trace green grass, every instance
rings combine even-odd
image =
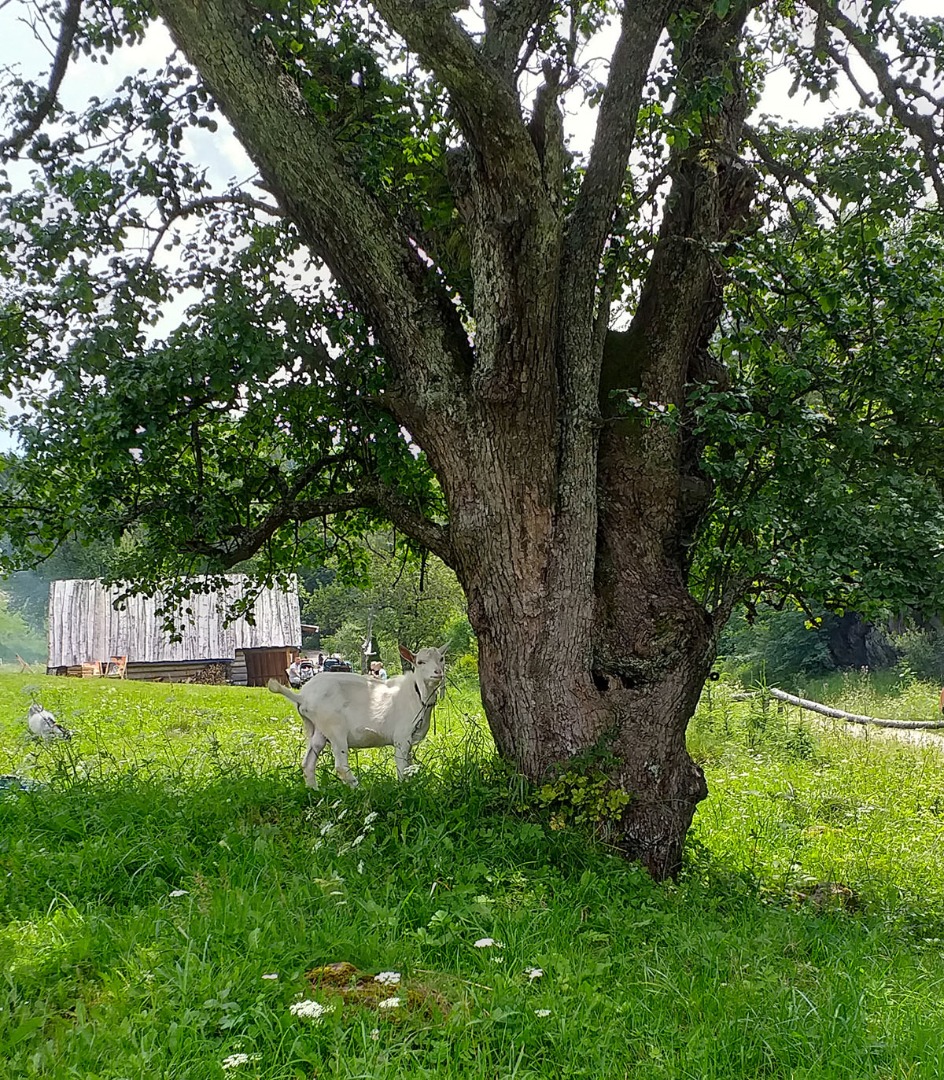
[[[0,801],[0,1073],[11,1078],[355,1078],[746,1078],[937,1078],[944,1074],[944,769],[937,753],[855,740],[802,725],[795,714],[732,701],[731,691],[716,683],[692,727],[691,743],[713,790],[696,817],[685,871],[677,884],[655,885],[636,867],[569,830],[554,831],[492,757],[475,694],[452,691],[421,754],[422,773],[397,784],[388,752],[363,752],[354,763],[363,785],[351,792],[324,770],[317,794],[303,788],[299,766],[302,742],[288,704],[264,691],[0,676],[0,772],[27,771],[38,786]],[[364,973],[400,972],[403,1006],[379,1010],[376,994],[315,988],[305,972],[340,961]],[[78,734],[70,743],[34,746],[22,734],[31,689]],[[293,1016],[289,1009],[300,995],[334,1007],[318,1023]],[[222,1062],[237,1052],[250,1060],[225,1071]],[[481,937],[504,945],[475,948]]]

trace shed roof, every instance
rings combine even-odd
[[[119,601],[121,586],[106,587],[99,579],[70,579],[51,582],[49,620],[49,667],[71,666],[112,656],[127,656],[130,662],[167,662],[234,659],[237,649],[301,646],[300,602],[295,581],[288,590],[273,588],[261,590],[250,610],[253,622],[243,615],[226,624],[226,614],[248,592],[246,575],[230,575],[226,589],[194,594],[186,605],[190,612],[177,618],[176,641],[164,630],[162,618],[158,613],[164,602],[163,594],[131,596]]]

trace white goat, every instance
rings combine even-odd
[[[308,787],[317,788],[316,768],[318,759],[326,744],[330,743],[338,776],[353,788],[358,782],[348,766],[348,750],[393,745],[398,776],[402,779],[410,765],[412,747],[422,741],[428,733],[435,698],[443,679],[445,648],[422,648],[415,654],[400,645],[400,655],[413,666],[413,670],[383,682],[352,673],[322,672],[311,679],[296,693],[273,678],[268,683],[269,690],[283,695],[295,704],[303,720],[308,747],[301,767]]]

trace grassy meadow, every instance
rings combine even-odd
[[[207,1078],[540,1078],[909,1080],[944,1076],[944,761],[939,750],[850,736],[712,683],[691,729],[691,748],[708,775],[712,793],[697,813],[684,871],[677,883],[657,885],[606,846],[571,828],[552,828],[550,816],[494,759],[473,688],[452,687],[420,756],[420,774],[398,785],[387,750],[351,756],[362,787],[352,792],[332,777],[327,753],[318,793],[302,786],[300,728],[288,703],[263,690],[2,675],[0,679],[0,771],[30,778],[30,790],[0,794],[0,1067],[3,1077],[97,1080],[203,1080]],[[876,715],[892,715],[905,689],[927,716],[934,716],[936,689],[837,684],[806,688],[860,711],[868,692]],[[25,736],[25,713],[35,697],[78,733],[69,743],[37,744]]]

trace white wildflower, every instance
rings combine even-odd
[[[378,817],[378,812],[374,811],[370,811],[365,817],[364,822],[364,826],[367,827],[371,825]]]
[[[278,973],[268,973],[260,975],[263,980],[276,980],[279,978]]]
[[[531,982],[542,977],[544,973],[543,970],[537,967],[532,967],[525,969],[525,974]]]
[[[375,1041],[380,1039],[380,1032],[378,1028],[374,1028],[370,1033],[370,1038]]]
[[[238,1067],[249,1063],[258,1059],[258,1055],[251,1056],[245,1053],[234,1053],[225,1058],[221,1063],[222,1068],[226,1070]]]
[[[181,889],[177,889],[172,891],[168,894],[170,898],[175,898],[183,896],[188,895],[188,890]]]
[[[320,834],[322,837],[326,836],[334,827],[334,823],[329,821],[321,825]]]
[[[365,869],[365,864],[363,860],[360,860],[357,866],[357,874],[363,874]]]
[[[399,985],[401,977],[400,973],[392,971],[384,971],[374,976],[374,981],[382,985]]]
[[[289,1010],[294,1016],[312,1020],[316,1022],[320,1021],[323,1015],[332,1011],[334,1006],[325,1006],[313,1000],[305,1000],[297,1001],[289,1007]]]
[[[551,1015],[551,1009],[535,1009],[534,1014],[538,1017],[545,1018]]]
[[[362,833],[357,836],[354,839],[351,843],[351,847],[356,847],[364,841],[366,837],[366,833]]]
[[[479,948],[487,948],[491,947],[500,948],[504,948],[504,944],[489,937],[485,937],[479,939],[474,942],[474,947]]]
[[[401,1005],[401,997],[390,997],[379,1002],[378,1007],[381,1008],[394,1008]]]

